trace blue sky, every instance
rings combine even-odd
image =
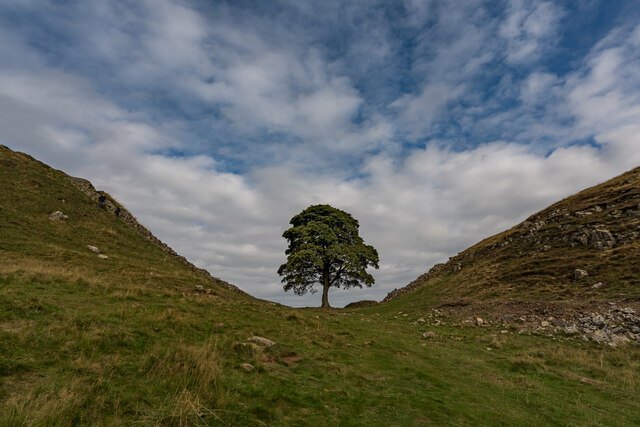
[[[332,293],[335,305],[363,298],[378,298],[484,237],[507,228],[554,201],[640,164],[640,6],[634,1],[395,1],[233,1],[227,2],[175,0],[119,1],[71,1],[1,0],[0,11],[0,143],[28,153],[71,174],[85,176],[123,202],[162,239],[202,267],[260,297],[297,305],[316,304],[315,298],[284,294],[275,272],[284,259],[283,231],[291,217],[312,203],[329,203],[348,211],[360,220],[363,238],[380,250],[381,266],[373,289]]]

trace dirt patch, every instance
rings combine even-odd
[[[288,366],[293,366],[291,367],[297,366],[298,363],[302,358],[303,357],[295,354],[291,354],[289,355],[285,355],[280,357],[279,360],[284,363]]]

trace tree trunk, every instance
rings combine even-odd
[[[328,301],[329,279],[329,266],[326,262],[323,268],[323,285],[322,304],[321,308],[330,308],[329,301]]]

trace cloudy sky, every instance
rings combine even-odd
[[[25,152],[72,175],[85,177],[126,205],[155,234],[193,262],[254,295],[294,306],[320,305],[320,294],[301,297],[283,291],[276,271],[284,259],[285,240],[281,237],[291,217],[311,204],[326,203],[347,211],[360,221],[361,236],[380,251],[381,265],[372,289],[331,292],[330,300],[336,307],[358,299],[377,299],[483,238],[505,229],[557,200],[640,165],[640,6],[636,0],[353,1],[73,0],[0,0],[0,144]]]

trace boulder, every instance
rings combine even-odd
[[[267,347],[270,347],[276,345],[276,342],[273,341],[263,337],[255,336],[253,336],[249,338],[248,337],[247,341]]]
[[[49,215],[49,219],[52,221],[57,221],[61,220],[66,219],[69,217],[60,211],[55,211]]]
[[[87,245],[87,248],[93,252],[96,253],[100,254],[99,253],[101,252],[99,248],[95,246],[89,245]]]

